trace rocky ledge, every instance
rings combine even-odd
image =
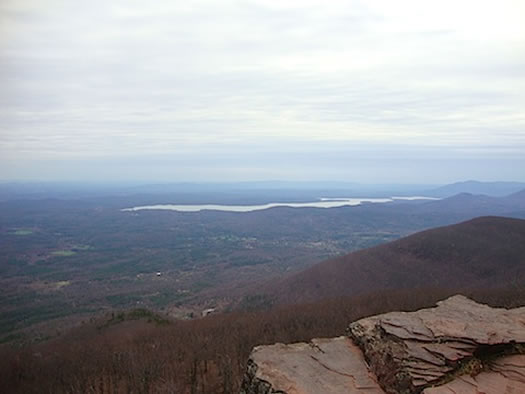
[[[525,393],[525,308],[510,309],[494,308],[477,303],[462,296],[455,296],[438,303],[437,307],[413,312],[393,312],[363,319],[349,325],[348,336],[328,339],[314,339],[310,343],[282,344],[256,347],[250,355],[241,394],[366,393],[480,394]]]

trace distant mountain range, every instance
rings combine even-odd
[[[496,197],[506,196],[525,189],[525,183],[519,182],[483,182],[472,180],[459,182],[442,186],[441,187],[429,190],[423,194],[435,197],[447,197],[461,193],[480,194]]]
[[[427,202],[414,206],[412,212],[417,213],[439,214],[440,213],[460,213],[473,216],[496,215],[501,215],[516,216],[515,214],[521,212],[525,213],[525,189],[512,194],[499,197],[491,196],[483,194],[473,194],[464,192],[439,200]]]
[[[505,196],[525,189],[525,183],[515,182],[483,182],[471,180],[442,186],[409,184],[363,184],[347,182],[297,182],[285,181],[214,183],[175,183],[153,184],[109,183],[53,182],[12,182],[0,183],[0,200],[56,198],[69,199],[78,199],[114,196],[114,197],[135,196],[152,196],[158,199],[188,196],[191,200],[203,195],[215,196],[215,201],[211,200],[207,202],[217,202],[218,195],[223,199],[245,200],[261,194],[265,195],[267,202],[273,199],[288,199],[301,201],[323,197],[380,197],[421,195],[440,198],[453,196],[460,193],[481,194],[494,197]]]
[[[261,291],[277,303],[296,303],[316,301],[324,298],[355,295],[391,289],[428,288],[440,288],[445,289],[514,286],[522,286],[525,282],[525,220],[497,217],[482,217],[458,224],[424,231],[390,243],[351,253],[341,257],[322,262],[306,270],[270,284]]]

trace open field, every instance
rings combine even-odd
[[[30,235],[33,233],[33,230],[29,229],[16,229],[11,231],[11,234],[19,236],[23,236]]]

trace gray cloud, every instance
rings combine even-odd
[[[188,174],[205,179],[256,178],[297,178],[303,165],[319,178],[374,176],[393,167],[386,160],[361,158],[360,172],[341,171],[339,165],[356,167],[345,156],[360,157],[352,146],[375,157],[393,156],[407,181],[427,180],[429,172],[437,180],[446,160],[468,160],[469,178],[497,175],[480,164],[486,159],[492,167],[523,180],[524,175],[515,172],[516,160],[525,156],[525,33],[516,15],[525,10],[518,1],[485,2],[472,14],[472,3],[430,2],[425,8],[416,1],[402,0],[395,8],[390,1],[335,1],[328,6],[320,1],[293,2],[241,1],[142,2],[120,0],[84,2],[9,0],[0,4],[0,134],[1,178],[70,178],[80,171],[94,178],[100,172],[88,170],[100,162],[111,163],[113,177],[130,177],[130,162],[156,168],[164,180],[187,179]],[[184,173],[165,170],[155,157],[171,157],[167,165],[185,169]],[[220,157],[228,157],[228,165],[219,165]],[[416,173],[413,162],[421,160]],[[512,156],[498,156],[501,150]]]

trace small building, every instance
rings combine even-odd
[[[209,308],[202,311],[202,317],[205,317],[214,312],[215,312],[216,309],[214,308]]]

